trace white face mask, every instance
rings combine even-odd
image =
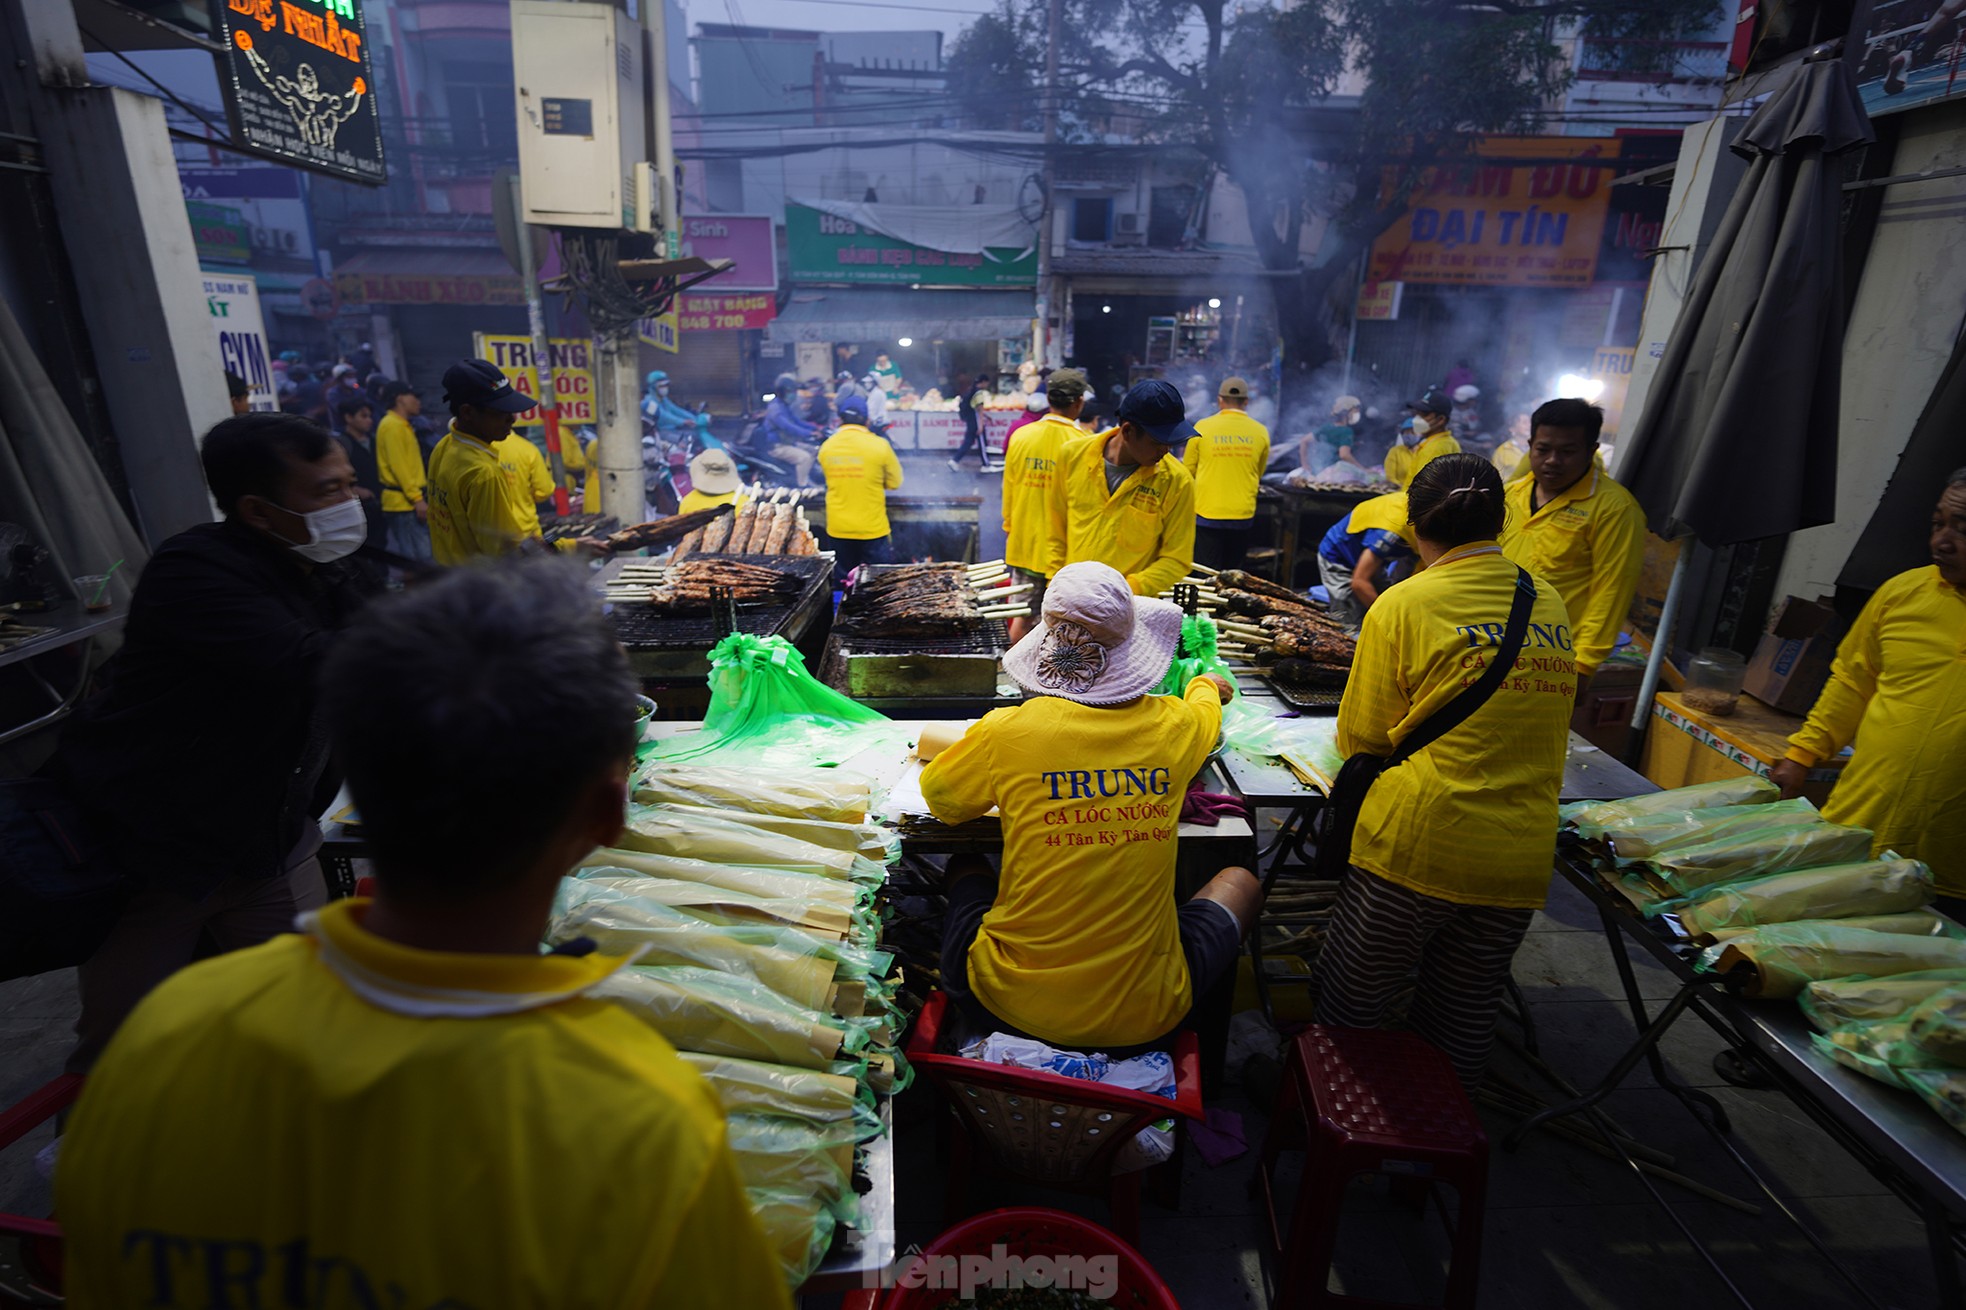
[[[303,514],[280,507],[286,513],[302,519],[308,527],[310,541],[300,544],[290,544],[291,549],[310,561],[324,563],[341,559],[351,554],[365,543],[367,532],[367,522],[360,500],[352,498],[328,507]]]

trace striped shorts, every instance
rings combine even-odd
[[[1457,904],[1406,888],[1353,866],[1345,877],[1317,969],[1319,984],[1316,1021],[1339,1027],[1383,1028],[1389,1006],[1412,978],[1416,987],[1406,1026],[1448,1054],[1467,1089],[1478,1084],[1490,1053],[1512,959],[1532,920],[1533,910]]]

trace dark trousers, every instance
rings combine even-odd
[[[1195,562],[1217,569],[1239,568],[1245,560],[1252,532],[1251,522],[1246,521],[1231,527],[1198,524],[1196,529]]]
[[[863,564],[886,564],[892,561],[892,534],[870,539],[853,539],[829,538],[835,555],[834,583],[839,584],[849,572]]]
[[[988,457],[980,430],[980,422],[973,411],[964,416],[965,429],[963,442],[952,458],[960,462],[974,447],[980,462],[988,464]]]

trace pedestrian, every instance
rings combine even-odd
[[[1396,486],[1407,486],[1422,467],[1435,458],[1460,451],[1459,444],[1447,429],[1453,402],[1439,390],[1431,390],[1409,405],[1411,417],[1397,444],[1388,451],[1384,466],[1385,476]]]
[[[1051,410],[1047,392],[1041,389],[1028,394],[1023,408],[1009,426],[1005,435],[1006,454],[1005,459],[1006,471],[1008,467],[1008,449],[1010,443],[1021,429],[1041,419]]]
[[[1527,461],[1531,474],[1506,485],[1508,521],[1500,540],[1506,556],[1558,590],[1570,615],[1579,693],[1616,647],[1643,569],[1647,535],[1645,513],[1633,496],[1606,473],[1597,459],[1604,410],[1582,399],[1570,398],[1547,401],[1534,412]]]
[[[378,479],[382,492],[380,506],[385,526],[385,546],[390,552],[407,560],[424,561],[432,558],[426,495],[427,479],[423,451],[410,421],[422,413],[419,394],[403,382],[393,382],[384,389],[384,411],[376,432]]]
[[[1005,538],[1004,558],[1015,583],[1030,586],[1029,616],[1014,615],[1007,624],[1012,641],[1020,639],[1043,610],[1044,593],[1054,555],[1062,553],[1062,544],[1055,547],[1050,538],[1053,521],[1050,504],[1064,446],[1082,436],[1077,421],[1088,400],[1089,385],[1084,373],[1071,367],[1051,370],[1042,395],[1048,411],[1035,422],[1013,430],[1005,451],[1002,503]]]
[[[958,411],[963,423],[964,433],[962,443],[949,462],[951,470],[960,470],[961,461],[974,446],[979,460],[979,471],[988,472],[995,471],[987,452],[982,434],[980,406],[991,394],[991,376],[987,373],[979,373],[972,384],[962,389],[958,399]]]
[[[335,366],[332,372],[332,380],[324,395],[324,399],[332,430],[338,434],[340,429],[341,405],[350,400],[364,397],[354,366],[346,362]]]
[[[1248,416],[1249,387],[1241,377],[1225,377],[1218,387],[1218,412],[1194,424],[1196,437],[1188,442],[1183,461],[1194,480],[1195,507],[1197,516],[1195,560],[1216,570],[1241,566],[1248,552],[1261,477],[1268,466],[1270,447],[1269,429]]]
[[[381,488],[378,457],[375,441],[375,422],[373,405],[364,395],[341,400],[339,417],[342,427],[337,439],[354,470],[357,496],[361,503],[366,525],[366,545],[379,549],[386,548],[387,530],[381,507]]]
[[[346,622],[373,592],[371,576],[347,560],[363,544],[367,530],[348,457],[327,430],[295,415],[250,414],[225,420],[207,434],[199,450],[207,485],[224,519],[191,527],[163,542],[139,576],[120,647],[101,671],[101,691],[80,705],[63,733],[56,766],[80,802],[95,844],[136,889],[100,947],[79,972],[81,1010],[68,1072],[86,1074],[124,1018],[153,987],[192,961],[205,943],[230,952],[291,930],[296,911],[319,905],[325,896],[317,821],[339,786],[315,704],[320,664]]]
[[[1362,798],[1332,922],[1318,964],[1317,1022],[1342,1027],[1381,1028],[1401,992],[1413,989],[1405,1026],[1447,1053],[1468,1090],[1478,1086],[1490,1051],[1511,959],[1548,893],[1574,688],[1565,608],[1558,592],[1506,560],[1497,541],[1506,515],[1502,483],[1491,464],[1477,456],[1454,454],[1429,462],[1409,487],[1409,517],[1425,570],[1388,592],[1367,612],[1338,717],[1336,742],[1342,755],[1387,757],[1461,696],[1479,701],[1466,718],[1379,775]],[[1481,681],[1492,665],[1501,677],[1491,684]],[[1518,632],[1519,657],[1504,644]]]
[[[825,381],[818,377],[813,377],[800,384],[799,391],[804,419],[822,433],[832,425],[833,413],[827,398]]]
[[[866,399],[855,394],[840,402],[841,427],[819,449],[818,460],[826,478],[826,533],[836,553],[835,576],[837,582],[863,564],[886,564],[892,560],[892,537],[886,506],[886,493],[903,485],[902,468],[891,444],[865,427]]]
[[[1163,379],[1145,379],[1127,391],[1117,406],[1113,430],[1072,440],[1062,448],[1049,502],[1048,577],[1068,563],[1096,560],[1120,571],[1137,595],[1155,596],[1191,572],[1194,556],[1194,483],[1178,454],[1193,433],[1179,391]]]
[[[197,964],[160,986],[127,1024],[88,1081],[64,1137],[55,1183],[71,1305],[729,1306],[737,1310],[785,1310],[791,1299],[736,1169],[717,1096],[665,1038],[616,1004],[583,994],[627,966],[631,957],[540,948],[555,887],[584,854],[619,839],[635,742],[629,709],[638,688],[621,647],[579,575],[539,561],[454,573],[378,606],[323,662],[324,720],[360,811],[374,869],[375,899],[344,899],[301,917],[298,934]],[[212,791],[201,807],[235,816],[236,793]],[[522,745],[539,724],[551,725],[550,751]]]
[[[1449,370],[1444,379],[1442,389],[1451,397],[1462,387],[1474,385],[1477,380],[1469,360],[1465,358],[1458,359],[1453,367]]]
[[[293,384],[293,389],[282,404],[282,410],[303,417],[316,418],[321,411],[323,390],[321,384],[306,366],[299,364],[290,366],[288,375]]]
[[[1106,564],[1083,562],[1066,566],[1052,581],[1041,623],[1004,656],[1004,668],[1027,692],[1022,704],[991,712],[930,763],[919,779],[922,794],[936,819],[954,826],[998,811],[1004,836],[1000,871],[979,855],[959,855],[948,861],[940,985],[978,1033],[998,1031],[1072,1049],[1123,1057],[1164,1046],[1189,1019],[1197,999],[1230,973],[1262,902],[1261,882],[1245,868],[1224,868],[1187,899],[1176,893],[1176,835],[1182,796],[1216,745],[1232,684],[1209,674],[1190,679],[1179,696],[1150,694],[1167,675],[1181,637],[1182,615],[1176,605],[1131,593],[1127,580]]]
[[[1362,403],[1357,396],[1343,395],[1336,398],[1330,410],[1331,421],[1303,438],[1300,444],[1300,468],[1313,477],[1336,464],[1345,463],[1358,468],[1363,467],[1353,452],[1356,436],[1356,428],[1362,417]]]
[[[889,400],[888,394],[880,385],[875,375],[871,373],[861,379],[861,389],[867,401],[868,414],[867,427],[885,438],[888,432],[888,421],[887,416]]]
[[[1929,546],[1934,564],[1896,575],[1875,592],[1840,645],[1830,678],[1800,730],[1789,738],[1787,753],[1769,775],[1790,798],[1801,793],[1812,769],[1837,757],[1846,746],[1855,750],[1822,810],[1825,820],[1871,830],[1876,854],[1888,850],[1926,862],[1934,871],[1943,909],[1956,920],[1966,916],[1966,749],[1966,543],[1966,467],[1951,473],[1934,511]]]
[[[1481,394],[1479,388],[1471,384],[1465,384],[1448,392],[1453,406],[1449,418],[1449,432],[1464,450],[1473,447],[1481,442],[1483,424],[1481,420],[1479,405]]]
[[[821,430],[799,414],[800,388],[795,378],[788,374],[779,376],[762,421],[765,441],[769,442],[768,453],[774,458],[793,466],[796,487],[808,487],[815,458],[814,451]]]
[[[1408,571],[1417,553],[1410,529],[1407,492],[1400,491],[1365,500],[1327,531],[1318,548],[1320,578],[1327,592],[1329,609],[1341,622],[1356,626],[1384,590]]]
[[[226,382],[231,413],[235,416],[251,412],[251,387],[243,378],[227,370],[224,375]]]

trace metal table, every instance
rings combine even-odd
[[[79,643],[92,642],[97,635],[121,628],[127,615],[122,607],[95,613],[87,612],[79,602],[71,600],[45,612],[19,614],[22,623],[53,629],[49,633],[0,650],[0,668],[18,664],[29,682],[52,702],[50,708],[35,717],[0,730],[0,746],[57,723],[70,714],[87,687],[92,667],[86,650],[81,653],[73,681],[65,690],[51,683],[36,664],[42,658]]]
[[[798,1290],[797,1295],[852,1291],[876,1285],[880,1274],[890,1269],[897,1257],[897,1216],[891,1096],[880,1097],[879,1112],[884,1132],[864,1146],[865,1170],[871,1189],[859,1197],[859,1226],[841,1230],[836,1247]]]

